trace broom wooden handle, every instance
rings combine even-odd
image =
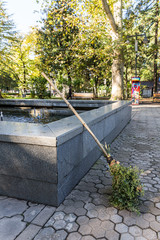
[[[69,102],[58,89],[54,83],[50,80],[44,72],[42,72],[43,77],[49,82],[52,88],[56,90],[56,91],[61,97],[65,102],[69,108],[76,116],[82,124],[90,134],[98,145],[103,152],[107,159],[108,159],[108,155],[104,147],[103,146],[91,130],[87,124],[81,117],[74,108]]]

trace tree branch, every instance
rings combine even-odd
[[[113,32],[117,33],[118,31],[118,27],[116,23],[115,24],[115,20],[108,4],[106,0],[102,0],[103,7],[106,14],[108,18],[113,31]]]

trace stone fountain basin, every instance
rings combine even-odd
[[[0,171],[0,194],[54,206],[58,206],[87,172],[99,157],[102,153],[94,140],[75,116],[71,116],[52,123],[42,125],[42,124],[11,122],[0,122],[0,162],[1,166]],[[89,126],[98,139],[103,143],[111,143],[123,129],[131,119],[131,107],[129,101],[120,101],[109,104],[107,100],[105,105],[103,100],[103,106],[93,110],[85,112],[80,114]]]

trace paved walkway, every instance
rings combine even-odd
[[[92,240],[96,239],[121,240],[130,240],[134,239],[139,240],[156,240],[160,239],[160,106],[152,105],[141,105],[137,107],[133,107],[133,116],[131,121],[119,136],[112,144],[112,151],[115,158],[126,165],[137,165],[145,171],[141,177],[145,187],[145,195],[142,199],[142,203],[140,207],[141,211],[140,216],[125,210],[118,210],[110,205],[108,200],[111,190],[111,179],[106,167],[105,159],[101,157],[88,173],[75,188],[61,205],[57,208],[1,196],[0,199],[0,240],[65,240]]]

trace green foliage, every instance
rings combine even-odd
[[[44,99],[46,97],[48,97],[48,92],[47,94],[46,88],[47,80],[44,78],[40,76],[38,77],[36,77],[32,78],[32,88],[31,95],[34,99],[35,95],[35,94],[39,97],[37,98]]]
[[[124,5],[125,9],[124,10],[123,31],[124,31],[123,35],[125,44],[124,45],[125,68],[127,69],[128,80],[129,82],[131,78],[135,73],[135,37],[128,37],[131,36],[135,36],[135,34],[142,35],[137,37],[138,41],[137,64],[137,70],[138,74],[141,78],[142,81],[153,81],[154,75],[154,59],[156,51],[158,47],[155,43],[155,31],[157,18],[156,13],[157,4],[157,0],[152,1],[150,0],[139,0],[135,1],[128,1]],[[143,44],[144,35],[145,33],[149,41],[147,44]],[[158,63],[158,58],[157,61]]]
[[[134,211],[138,213],[139,197],[143,195],[144,193],[142,185],[141,185],[139,177],[140,173],[139,169],[136,167],[126,167],[122,165],[118,164],[114,164],[111,162],[110,168],[110,172],[113,177],[112,188],[112,192],[111,201],[114,206],[120,209],[127,209],[131,211]]]
[[[104,147],[107,153],[107,157],[110,157],[111,155],[110,150],[111,152],[110,148],[110,144],[107,144],[106,141]]]
[[[125,72],[124,83],[125,96],[128,97],[130,93],[130,81],[135,71],[135,38],[126,38],[129,36],[146,33],[149,37],[150,43],[146,45],[142,42],[144,36],[138,36],[138,59],[137,67],[141,80],[149,81],[153,80],[154,73],[153,69],[155,54],[159,49],[159,44],[155,44],[155,30],[157,19],[157,6],[158,0],[150,1],[152,0],[123,1],[122,12],[122,30],[120,22],[115,16],[120,16],[120,9],[114,6],[120,1],[84,0],[80,1],[72,0],[42,0],[37,2],[42,2],[42,20],[41,29],[34,30],[29,34],[25,36],[18,36],[14,31],[14,24],[6,12],[4,0],[0,4],[0,86],[3,90],[14,89],[18,88],[23,94],[30,89],[32,97],[35,97],[35,89],[32,89],[32,79],[37,79],[41,71],[46,71],[56,80],[57,86],[61,89],[68,85],[72,85],[74,91],[78,92],[85,91],[89,92],[94,91],[95,95],[98,95],[98,90],[105,94],[105,88],[108,96],[110,96],[112,84],[111,67],[117,53],[122,55],[120,50],[123,48]],[[102,2],[106,2],[111,11],[116,24],[122,31],[115,34],[110,23],[106,18],[107,16],[104,11]],[[37,90],[38,95],[45,98],[45,89],[41,91]],[[159,59],[155,59],[155,63],[159,61]],[[126,44],[127,39],[131,42]],[[106,81],[104,88],[104,78]],[[123,60],[123,56],[121,56],[121,60]]]
[[[79,5],[75,0],[67,1],[61,0],[59,1],[55,0],[50,4],[47,5],[47,0],[46,2],[45,9],[43,4],[43,7],[46,16],[43,20],[43,27],[38,32],[37,52],[39,55],[43,71],[47,71],[52,74],[59,84],[71,85],[75,91],[93,91],[94,88],[97,95],[97,90],[99,86],[103,85],[105,77],[108,81],[107,84],[110,85],[111,81],[111,66],[112,62],[110,58],[112,52],[110,35],[106,30],[106,22],[102,9],[98,14],[97,9],[94,15],[86,8],[86,0]]]
[[[15,32],[13,31],[14,27],[14,25],[11,19],[10,20],[10,16],[8,16],[5,8],[5,2],[2,0],[0,3],[0,63],[4,61],[6,51],[8,50],[9,45],[9,41],[13,40]]]
[[[17,86],[17,85],[16,81],[15,83],[11,76],[10,65],[10,49],[12,45],[12,43],[15,39],[15,36],[14,25],[10,17],[7,13],[5,6],[5,2],[2,0],[0,3],[0,88],[3,89],[7,90],[9,88],[13,88]]]
[[[34,31],[33,31],[28,34],[23,36],[19,35],[16,36],[16,40],[12,46],[10,50],[10,67],[12,71],[12,78],[15,79],[18,84],[18,87],[21,92],[24,93],[30,84],[30,79],[38,76],[39,72],[36,67],[36,63],[38,66],[38,60],[35,56],[34,50],[35,50],[36,39],[36,35]]]
[[[141,71],[141,81],[152,81],[153,79],[153,71],[152,73],[151,69],[147,68],[143,68]]]
[[[77,25],[78,19],[76,23],[75,19],[77,19],[74,9],[70,4],[70,1],[59,0],[55,0],[45,8],[44,11],[46,13],[46,17],[43,21],[44,25],[38,32],[38,36],[37,51],[40,57],[42,68],[53,74],[57,78],[59,71],[63,71],[63,75],[66,75],[68,79],[68,85],[71,85],[71,75],[75,54],[74,50],[76,38],[79,30]]]

